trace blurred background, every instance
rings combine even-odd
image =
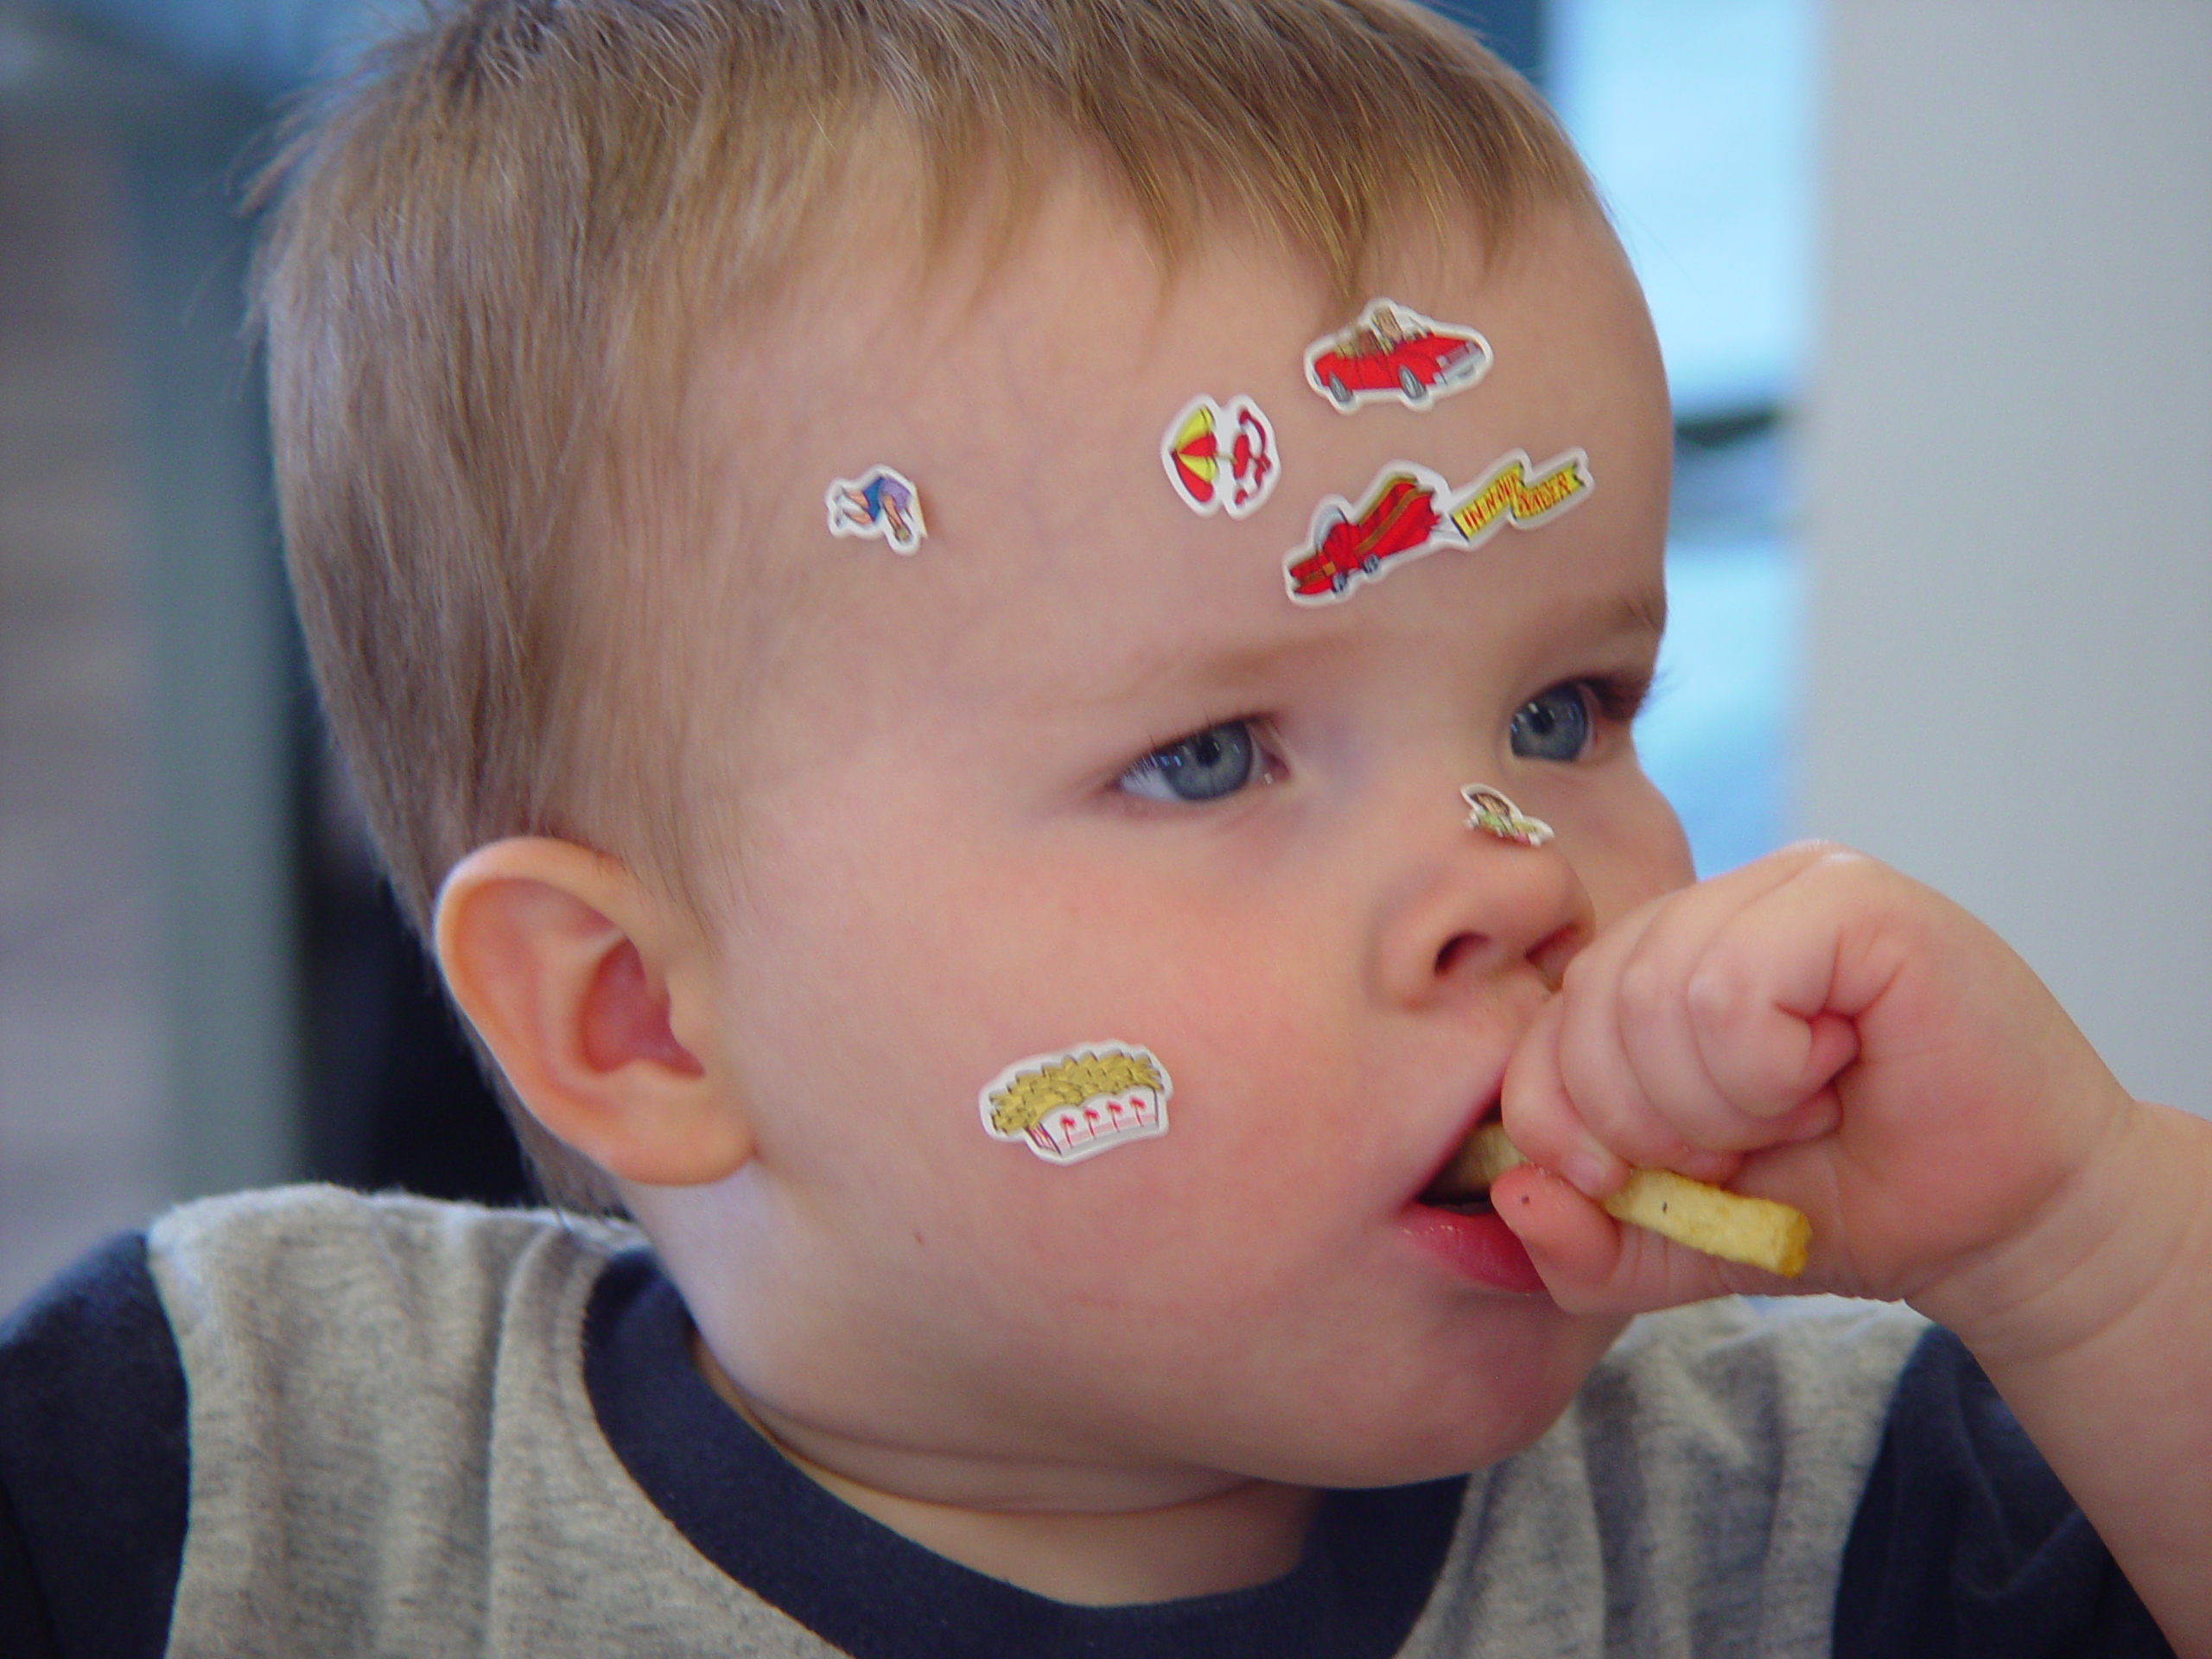
[[[1678,422],[1669,643],[1639,742],[1711,874],[1807,833],[1847,840],[1954,893],[2020,947],[2137,1093],[2212,1109],[2212,5],[2172,0],[1452,0],[1555,104],[1586,153],[1647,287],[1666,352]],[[524,1190],[515,1154],[372,870],[308,692],[275,547],[258,388],[240,341],[242,156],[289,89],[344,60],[372,7],[363,0],[0,0],[0,1310],[97,1238],[180,1197],[303,1176],[505,1200]]]

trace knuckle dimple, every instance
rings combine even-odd
[[[1750,1001],[1750,989],[1741,975],[1725,964],[1707,963],[1691,975],[1684,989],[1685,1002],[1694,1020],[1709,1027],[1732,1025],[1740,1018]]]
[[[1666,993],[1664,978],[1656,964],[1640,958],[1625,965],[1619,979],[1619,997],[1624,1012],[1633,1018],[1648,1019],[1659,1014],[1664,1006]]]

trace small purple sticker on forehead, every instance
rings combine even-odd
[[[890,467],[876,466],[855,479],[834,479],[824,495],[828,528],[832,535],[842,537],[881,539],[902,556],[913,555],[927,533],[916,489],[910,479]]]
[[[1439,322],[1383,296],[1372,300],[1350,327],[1310,344],[1304,357],[1306,384],[1347,415],[1366,403],[1392,398],[1412,409],[1426,408],[1436,398],[1467,389],[1480,380],[1491,365],[1493,353],[1484,335],[1471,327]]]

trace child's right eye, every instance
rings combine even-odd
[[[1153,751],[1128,768],[1116,782],[1124,794],[1165,802],[1198,803],[1215,800],[1236,792],[1258,776],[1264,778],[1263,757],[1250,720],[1237,720],[1216,725]]]

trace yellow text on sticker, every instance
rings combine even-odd
[[[1507,455],[1446,513],[1450,522],[1461,537],[1471,543],[1484,538],[1503,521],[1525,529],[1580,501],[1592,486],[1586,453],[1577,448],[1560,456],[1537,478],[1529,478],[1529,457],[1519,450]]]

